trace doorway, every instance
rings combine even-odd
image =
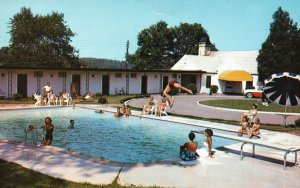
[[[147,94],[147,76],[142,76],[141,85],[141,94]]]
[[[109,95],[109,75],[103,75],[102,78],[102,94],[105,95]]]
[[[17,93],[22,95],[22,99],[23,98],[27,97],[27,74],[18,74],[17,77]]]
[[[72,75],[72,80],[71,89],[71,93],[73,96],[71,97],[75,97],[79,95],[80,95],[81,91],[80,92],[81,83],[80,85],[81,78],[80,80],[80,75]]]
[[[168,76],[163,76],[163,91],[165,89],[168,84],[169,80],[168,81]]]

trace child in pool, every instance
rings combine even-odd
[[[214,152],[211,150],[212,146],[212,141],[213,131],[210,129],[205,129],[204,134],[207,138],[205,142],[203,143],[204,147],[207,147],[208,149],[208,157],[213,158]]]

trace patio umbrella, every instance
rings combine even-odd
[[[266,80],[265,81],[264,93],[267,98],[272,102],[274,103],[285,107],[284,121],[283,126],[286,126],[286,108],[292,106],[296,106],[300,104],[300,75],[295,75],[297,74],[286,72],[282,72],[284,73],[279,73],[273,74]]]

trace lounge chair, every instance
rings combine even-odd
[[[69,93],[65,93],[64,101],[63,99],[62,101],[61,97],[59,101],[60,101],[60,105],[64,105],[65,102],[67,106],[68,105],[71,105],[72,100],[72,96],[71,98]]]
[[[156,112],[156,114],[157,114],[160,116],[164,115],[168,116],[167,111],[166,113],[168,106],[169,108],[169,104],[170,103],[166,102],[166,106],[165,109],[162,109],[161,106],[159,112]],[[157,109],[157,108],[156,107],[156,109]],[[158,113],[159,113],[160,114],[158,114]]]
[[[125,93],[124,88],[123,88],[119,90],[118,89],[116,86],[115,91],[116,95],[123,95]]]
[[[145,104],[143,107],[143,114],[147,114],[151,113],[149,114],[154,115],[156,111],[157,107],[157,101],[155,100],[153,100],[154,103],[155,104],[150,106],[149,104]]]

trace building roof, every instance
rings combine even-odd
[[[244,70],[252,74],[258,74],[257,69],[257,63],[256,59],[258,55],[258,51],[211,51],[208,56],[188,55],[184,55],[170,70],[182,70],[189,71],[196,70],[200,71],[200,70],[212,73],[216,73],[221,72],[225,70]]]

